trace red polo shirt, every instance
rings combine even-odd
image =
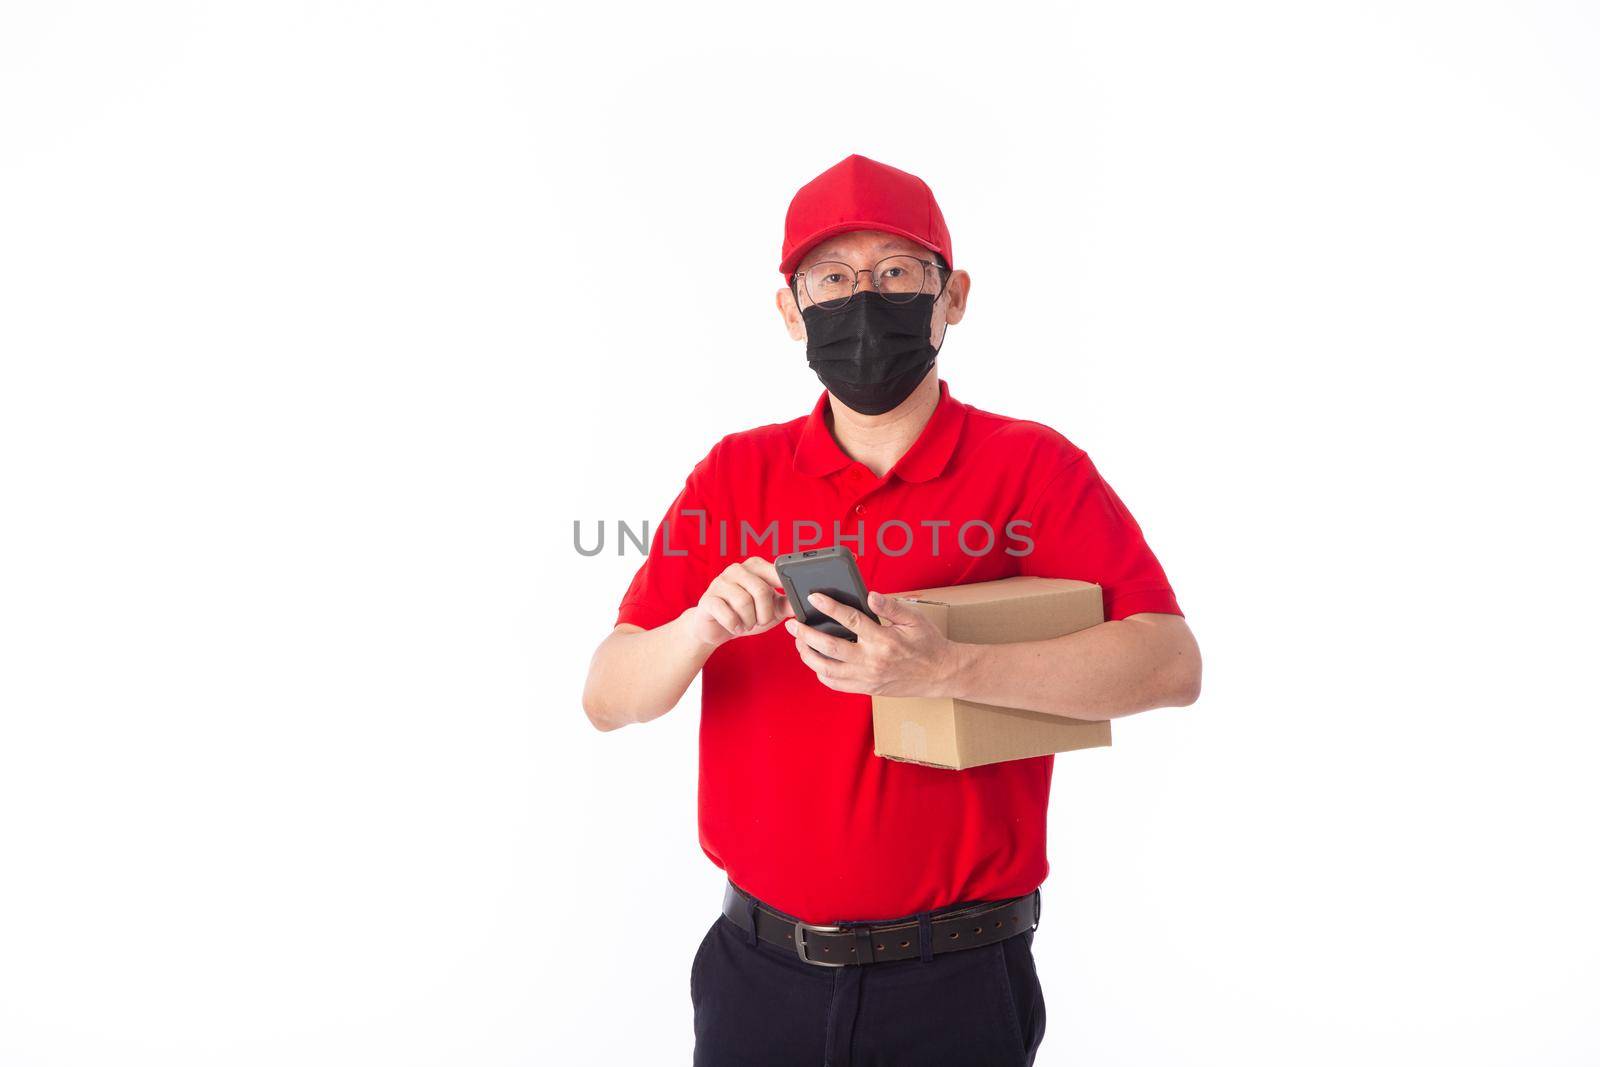
[[[889,593],[1027,574],[1093,581],[1102,585],[1108,620],[1145,612],[1181,613],[1166,578],[1134,519],[1081,449],[1044,425],[985,413],[953,399],[942,381],[937,409],[913,446],[882,479],[844,454],[830,433],[826,392],[808,417],[725,436],[697,466],[654,534],[650,552],[622,601],[617,620],[649,629],[669,622],[697,603],[712,579],[729,564],[755,555],[767,558],[840,539],[856,553],[867,588]],[[737,884],[773,906],[811,922],[893,918],[961,902],[1006,898],[1031,892],[1046,878],[1046,813],[1053,756],[953,771],[891,761],[874,756],[870,696],[830,691],[801,661],[787,632],[778,626],[762,635],[731,640],[712,653],[702,672],[699,789],[699,838],[705,854]]]

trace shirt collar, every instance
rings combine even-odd
[[[927,482],[943,473],[955,451],[965,419],[966,406],[950,395],[947,383],[940,379],[939,385],[940,396],[934,412],[911,447],[889,472],[908,482]],[[831,474],[848,466],[853,462],[838,445],[828,425],[829,394],[824,392],[803,424],[794,452],[794,469],[803,474],[819,477]]]

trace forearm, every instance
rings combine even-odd
[[[584,710],[597,729],[610,730],[632,723],[649,721],[673,709],[714,649],[693,637],[687,612],[670,622],[649,630],[623,624],[604,639],[592,658],[583,696]]]
[[[992,645],[954,644],[946,695],[974,702],[1039,711],[1077,719],[1104,720],[1160,707],[1188,705],[1199,697],[1200,659],[1197,645],[1183,620],[1178,616],[1149,614],[1106,623],[1059,638],[1042,641]]]

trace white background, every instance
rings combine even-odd
[[[724,433],[805,413],[820,389],[772,309],[783,211],[794,188],[851,151],[919,173],[935,187],[974,285],[970,315],[947,340],[940,369],[963,401],[1052,424],[1087,449],[1139,518],[1170,574],[1207,657],[1202,702],[1119,722],[1115,747],[1058,760],[1039,965],[1050,1008],[1042,1065],[1592,1064],[1600,1060],[1593,508],[1600,226],[1600,16],[1585,3],[1297,3],[643,7],[559,12],[516,3],[42,4],[18,0],[0,19],[0,1065],[451,1065],[687,1063],[691,1042],[687,971],[722,884],[694,833],[697,690],[664,720],[602,736],[582,716],[580,684],[639,558],[576,554],[571,523],[658,518],[692,464]],[[596,931],[548,913],[574,905],[616,920]]]

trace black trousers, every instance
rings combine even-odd
[[[1032,955],[1032,931],[984,947],[942,954],[929,959],[824,968],[802,962],[794,952],[756,941],[721,914],[702,940],[691,967],[690,992],[694,1013],[695,1067],[790,1067],[866,1067],[870,1065],[915,1065],[919,1067],[1032,1065],[1045,1029],[1045,1006]]]

